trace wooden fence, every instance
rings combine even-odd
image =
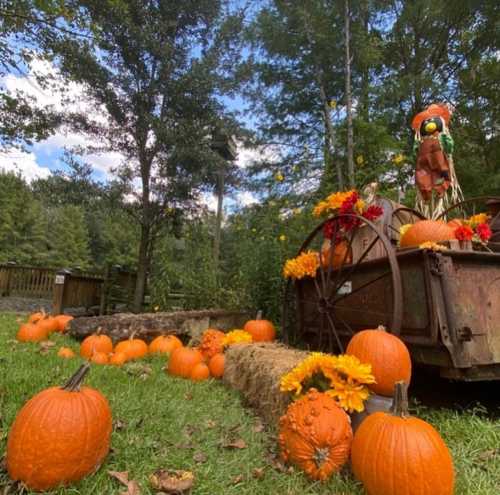
[[[63,312],[67,308],[84,308],[86,312],[105,314],[119,305],[127,309],[131,307],[136,280],[136,273],[128,271],[110,268],[103,274],[87,272],[23,266],[12,264],[0,265],[0,297],[12,296],[49,299],[53,299],[53,313],[58,314]]]

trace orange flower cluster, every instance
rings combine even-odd
[[[305,276],[314,277],[320,265],[319,253],[315,251],[309,251],[302,253],[297,257],[286,261],[283,271],[284,278],[303,279]]]

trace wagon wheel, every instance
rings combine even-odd
[[[400,272],[394,249],[389,240],[375,224],[360,216],[353,214],[341,214],[324,221],[310,234],[299,250],[299,254],[310,249],[317,249],[320,253],[320,266],[315,278],[305,278],[295,282],[297,313],[298,337],[302,339],[309,333],[313,333],[315,337],[314,347],[332,352],[336,348],[342,352],[344,351],[343,341],[347,341],[355,332],[372,325],[382,324],[395,334],[399,334],[402,320],[402,290]],[[321,245],[324,240],[322,230],[327,222],[332,222],[332,238],[335,239],[342,223],[351,221],[358,225],[346,234],[343,252],[335,254],[333,248],[322,254]],[[376,305],[369,305],[374,298]],[[308,331],[312,324],[314,332]],[[382,308],[377,307],[377,303],[382,304]],[[286,340],[288,336],[284,327]]]
[[[385,230],[388,236],[394,243],[399,244],[400,234],[400,229],[402,225],[408,224],[412,224],[417,221],[426,219],[426,217],[419,212],[411,208],[405,207],[397,207],[392,213],[390,221],[386,226],[385,224]]]
[[[455,218],[463,218],[480,213],[487,212],[495,208],[494,203],[500,206],[500,196],[481,196],[461,201],[452,205],[443,212],[437,219],[443,220],[444,219],[449,221]],[[500,211],[497,210],[492,215],[492,221],[496,219],[500,219]]]

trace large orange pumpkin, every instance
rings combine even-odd
[[[42,391],[29,400],[18,413],[8,435],[6,458],[7,469],[10,477],[14,480],[21,480],[32,490],[48,490],[77,481],[94,472],[100,465],[109,451],[112,426],[111,410],[105,397],[98,391],[86,386],[80,388],[84,376],[89,368],[89,364],[84,364],[63,387],[52,387]]]
[[[40,327],[38,324],[33,324],[28,323],[20,325],[16,338],[18,341],[25,342],[38,342],[47,339],[48,333],[45,328]]]
[[[274,325],[271,321],[262,319],[262,313],[260,310],[257,315],[255,320],[250,320],[245,323],[243,330],[251,334],[253,342],[269,342],[274,340],[276,336],[276,331]]]
[[[289,406],[285,415],[280,418],[279,442],[282,456],[284,460],[293,464],[301,469],[311,478],[317,480],[325,480],[330,477],[332,473],[339,471],[349,458],[352,439],[352,431],[349,418],[344,410],[340,408],[334,399],[311,388],[306,395]]]
[[[107,354],[111,353],[113,350],[113,344],[110,338],[106,335],[101,335],[99,329],[97,332],[85,338],[81,344],[80,349],[80,355],[86,359],[90,359],[95,352],[101,352]]]
[[[321,254],[321,263],[324,269],[326,269],[331,265],[334,269],[338,268],[342,265],[346,264],[350,264],[352,261],[352,249],[348,245],[347,241],[341,241],[336,243],[332,254],[331,247],[331,240],[326,239],[322,245]]]
[[[213,356],[222,352],[223,352],[223,340],[225,336],[225,333],[219,330],[215,329],[208,329],[203,332],[201,342],[198,348],[205,358],[209,360]]]
[[[412,225],[402,236],[400,240],[400,247],[417,247],[421,244],[428,241],[436,243],[455,239],[454,229],[442,221],[432,220],[419,220]]]
[[[191,369],[190,378],[194,381],[203,381],[209,378],[210,376],[210,372],[208,366],[204,363],[198,363],[198,364],[194,366],[192,370]]]
[[[135,333],[132,333],[129,339],[122,341],[117,344],[115,348],[115,352],[122,352],[126,354],[128,360],[132,360],[139,359],[147,355],[148,351],[148,346],[144,340],[135,338]]]
[[[61,315],[56,316],[54,317],[55,323],[55,330],[61,333],[63,333],[66,331],[68,323],[72,320],[74,319],[73,316],[61,314]]]
[[[170,355],[167,370],[169,374],[186,378],[189,378],[194,367],[203,361],[203,356],[199,350],[187,347],[182,347],[174,350]]]
[[[352,468],[355,475],[364,485],[367,492],[371,495],[452,495],[454,490],[454,471],[452,458],[445,443],[437,431],[425,421],[408,415],[406,392],[406,384],[399,382],[396,387],[395,399],[392,413],[378,412],[371,415],[363,421],[355,433],[351,453]]]
[[[169,354],[175,349],[183,346],[183,345],[179,338],[174,335],[161,335],[152,340],[149,346],[149,354]]]
[[[220,378],[223,376],[225,365],[225,358],[224,354],[220,353],[214,355],[210,360],[208,365],[210,373],[213,377]]]
[[[371,364],[376,383],[369,385],[370,389],[377,394],[385,396],[392,396],[394,390],[394,386],[397,381],[404,381],[409,384],[411,379],[411,360],[409,352],[405,344],[396,336],[386,332],[384,326],[377,329],[364,330],[352,336],[345,353],[355,356],[362,362]]]

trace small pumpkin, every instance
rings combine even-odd
[[[127,355],[123,352],[115,352],[109,356],[109,364],[112,365],[117,366],[121,366],[125,363],[127,362]]]
[[[99,391],[85,386],[81,387],[82,381],[89,368],[89,364],[84,364],[63,387],[52,387],[42,391],[30,399],[19,411],[13,423],[8,436],[6,456],[7,469],[11,479],[23,481],[31,490],[48,490],[75,482],[96,471],[109,452],[112,427],[111,411],[107,400]]]
[[[303,470],[312,480],[326,480],[335,472],[339,471],[348,459],[353,435],[349,418],[344,410],[329,396],[314,389],[310,389],[306,395],[291,404],[280,420],[279,441],[282,458]]]
[[[175,349],[183,346],[183,345],[179,338],[174,335],[161,335],[152,340],[150,344],[148,349],[150,354],[169,354]]]
[[[331,247],[331,241],[327,238],[323,243],[321,250],[321,263],[324,269],[326,269],[331,265],[335,269],[345,264],[350,264],[352,261],[352,249],[348,245],[347,241],[342,241],[335,243],[334,248],[332,254]]]
[[[47,331],[43,328],[36,324],[25,323],[20,325],[19,329],[16,335],[16,340],[23,342],[39,342],[47,339],[48,335]]]
[[[59,328],[58,322],[55,317],[49,316],[45,318],[38,321],[37,321],[36,325],[38,326],[47,332],[47,336],[54,332]]]
[[[135,338],[135,332],[126,340],[118,343],[115,348],[115,352],[122,352],[127,355],[127,360],[132,360],[139,359],[147,355],[148,351],[148,346],[144,340]]]
[[[397,382],[395,392],[394,404],[392,413],[378,412],[370,415],[361,423],[354,436],[351,457],[353,471],[357,479],[362,482],[367,492],[372,495],[452,495],[454,490],[454,471],[452,458],[445,443],[437,431],[428,423],[418,418],[409,416],[407,400],[407,383]]]
[[[409,227],[401,237],[400,242],[400,247],[416,247],[425,242],[435,242],[437,243],[455,239],[454,229],[442,221],[434,220],[419,220]]]
[[[65,332],[70,321],[74,319],[74,317],[73,316],[61,314],[61,315],[56,316],[54,317],[55,323],[55,331],[57,331],[61,333]]]
[[[193,368],[190,374],[190,378],[194,381],[203,381],[209,378],[210,376],[210,372],[208,366],[204,363],[197,363]]]
[[[251,320],[247,322],[244,326],[243,330],[251,334],[253,342],[269,342],[274,340],[276,336],[276,331],[274,325],[271,321],[262,319],[262,311],[258,311],[257,315],[255,320]]]
[[[459,219],[454,219],[450,221],[446,224],[454,230],[464,225],[463,221]]]
[[[90,359],[90,362],[101,365],[109,364],[109,357],[107,353],[97,351],[93,353]]]
[[[109,336],[100,334],[101,330],[100,327],[95,333],[89,336],[84,339],[80,346],[80,356],[86,359],[90,359],[95,352],[101,352],[107,355],[113,351],[113,345],[112,341]]]
[[[210,360],[208,365],[210,373],[213,377],[220,378],[223,376],[225,365],[225,358],[224,354],[220,353],[214,355]]]
[[[186,378],[189,378],[194,367],[203,361],[203,356],[199,350],[187,347],[182,347],[174,350],[170,355],[167,370],[169,374]]]
[[[383,326],[379,326],[378,329],[374,329],[364,330],[355,334],[351,339],[345,353],[355,356],[362,362],[371,364],[376,383],[369,385],[370,389],[377,394],[385,396],[392,396],[394,390],[394,386],[397,381],[404,381],[409,384],[411,380],[411,374],[412,368],[410,355],[408,349],[403,341],[396,336],[387,332]]]
[[[75,353],[74,352],[71,348],[65,347],[61,347],[58,352],[58,356],[63,358],[68,359],[75,357]]]
[[[225,333],[219,330],[215,329],[208,329],[203,332],[201,342],[198,348],[205,358],[208,360],[216,354],[223,352],[223,340],[225,336]]]

